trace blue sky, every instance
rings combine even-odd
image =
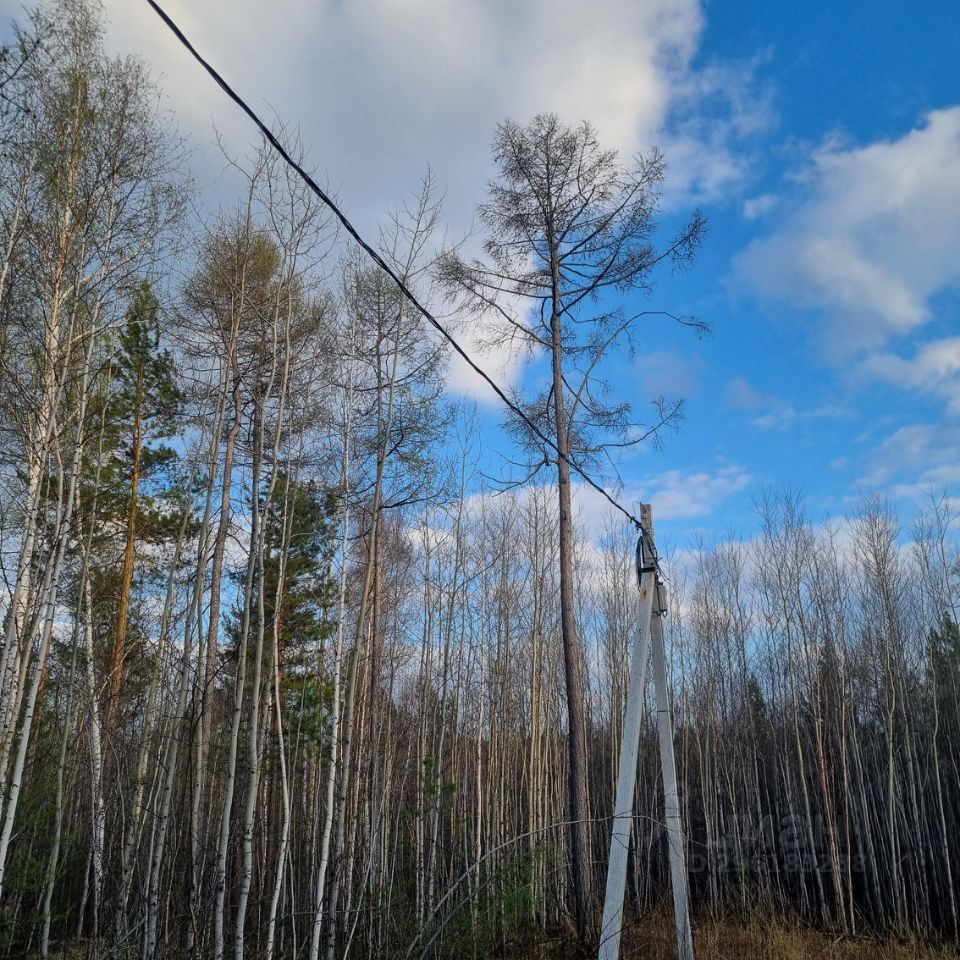
[[[746,0],[704,3],[699,0],[459,0],[274,0],[169,0],[167,7],[197,44],[253,104],[299,127],[315,164],[364,232],[374,235],[381,212],[415,187],[428,162],[446,193],[445,212],[452,236],[466,232],[490,174],[488,146],[496,121],[553,109],[569,120],[589,119],[626,156],[657,143],[670,164],[663,213],[666,228],[699,204],[710,222],[709,234],[694,268],[679,276],[665,275],[647,306],[697,315],[713,327],[707,340],[659,321],[642,333],[637,358],[614,357],[603,371],[617,392],[643,409],[650,394],[687,397],[687,421],[659,452],[643,451],[622,462],[625,500],[652,500],[668,539],[680,544],[698,530],[712,537],[755,528],[752,499],[766,487],[789,484],[805,492],[812,518],[845,513],[859,493],[883,489],[908,521],[928,485],[960,495],[960,30],[960,3],[895,0],[783,4]],[[142,1],[106,0],[111,47],[142,56],[168,91],[167,103],[193,146],[191,164],[208,206],[229,201],[232,189],[213,145],[213,122],[230,150],[242,151],[252,138],[246,122],[178,48]],[[498,445],[495,408],[469,376],[455,368],[455,389],[480,398],[487,457]],[[480,359],[506,383],[537,376],[501,352]],[[0,0],[5,20],[20,5]]]
[[[714,532],[750,526],[750,498],[764,485],[789,483],[805,491],[812,514],[845,512],[859,493],[882,489],[908,520],[927,486],[956,488],[960,478],[960,342],[960,245],[960,81],[960,6],[934,3],[811,3],[804,6],[741,2],[709,5],[699,55],[704,62],[755,58],[754,83],[770,97],[772,121],[756,140],[749,174],[731,196],[705,204],[712,231],[698,265],[679,285],[699,314],[713,323],[713,337],[684,354],[698,387],[688,393],[688,423],[663,454],[683,474],[699,468],[711,474],[721,462],[740,467],[751,479],[718,506],[692,522]],[[811,253],[822,246],[825,264]]]

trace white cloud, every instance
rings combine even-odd
[[[919,127],[897,140],[876,142],[861,148],[828,143],[815,151],[803,179],[803,195],[791,214],[771,234],[750,244],[735,262],[737,280],[761,296],[824,312],[821,341],[828,355],[836,359],[862,349],[878,349],[891,338],[921,327],[929,318],[931,296],[960,282],[960,162],[960,106],[930,113]]]
[[[921,503],[933,491],[956,490],[960,483],[960,337],[933,340],[923,345],[908,359],[889,352],[869,355],[859,364],[858,373],[862,378],[871,379],[902,389],[928,395],[946,401],[946,412],[938,421],[906,424],[897,428],[872,449],[865,462],[865,473],[859,481],[872,487],[886,487],[894,497]]]
[[[598,129],[603,143],[619,148],[624,159],[659,142],[669,161],[667,205],[725,195],[747,175],[747,163],[736,145],[770,125],[771,107],[755,81],[753,63],[694,65],[705,23],[702,0],[597,0],[589,5],[572,0],[528,0],[524,3],[418,0],[400,4],[386,0],[282,0],[272,5],[243,0],[207,0],[202,4],[167,0],[165,7],[202,52],[256,109],[299,130],[322,179],[328,182],[361,232],[373,237],[382,212],[419,181],[428,162],[445,193],[444,218],[454,238],[468,231],[491,174],[489,147],[495,124],[507,116],[525,120],[538,111],[555,111],[570,122],[589,119]],[[207,198],[231,203],[234,192],[210,137],[214,120],[228,149],[241,155],[256,137],[248,121],[189,57],[145,4],[105,0],[111,47],[140,55],[160,77],[178,120],[198,146],[193,163]],[[482,366],[508,383],[516,383],[523,361],[510,349],[481,353],[468,337],[468,350]],[[453,361],[451,388],[486,401],[491,395],[464,363]]]
[[[342,188],[349,210],[365,218],[376,215],[418,181],[428,161],[448,190],[448,215],[458,227],[468,226],[489,174],[489,145],[494,125],[508,115],[524,119],[539,111],[553,110],[569,121],[591,119],[605,141],[628,155],[653,142],[680,94],[696,83],[692,64],[705,23],[699,0],[645,0],[627,5],[611,0],[586,5],[570,0],[530,0],[524,3],[424,0],[400,4],[386,0],[283,0],[271,6],[247,0],[210,0],[200,6],[181,0],[168,0],[166,8],[197,46],[257,110],[271,104],[287,123],[299,124],[316,160]],[[138,53],[161,74],[180,120],[206,140],[214,116],[235,146],[251,139],[248,123],[178,45],[147,5],[105,0],[113,46]]]
[[[960,415],[960,337],[933,340],[920,347],[912,358],[906,359],[891,353],[877,353],[866,358],[861,366],[861,372],[866,376],[895,386],[928,394],[946,400],[949,412],[955,416]]]
[[[725,465],[714,471],[693,471],[671,470],[646,476],[626,490],[610,491],[614,499],[639,516],[640,503],[652,503],[656,522],[709,516],[727,499],[747,488],[754,480],[753,476],[737,465]],[[602,493],[584,483],[578,481],[571,484],[575,522],[580,535],[589,543],[597,544],[613,530],[621,528],[627,521]],[[469,515],[477,516],[496,504],[523,509],[534,501],[550,510],[556,509],[556,490],[550,481],[502,493],[484,492],[468,496],[466,509]]]
[[[502,491],[489,490],[469,495],[464,502],[467,516],[478,518],[490,510],[523,511],[532,509],[545,510],[554,516],[557,509],[557,491],[550,474],[542,473],[541,482]],[[580,536],[588,543],[594,543],[611,529],[611,519],[615,528],[626,520],[599,491],[582,482],[575,482],[571,484],[574,522]],[[629,502],[618,494],[614,498],[630,506]]]
[[[880,487],[891,483],[894,479],[908,477],[911,483],[930,480],[937,486],[954,486],[960,483],[960,426],[949,424],[917,424],[899,427],[874,448],[869,457],[868,470],[860,482],[872,487]]]
[[[336,194],[362,233],[374,238],[383,212],[418,184],[428,163],[445,194],[443,217],[455,238],[467,233],[491,172],[489,145],[496,123],[508,116],[523,120],[540,111],[554,110],[571,123],[588,118],[598,129],[603,143],[618,148],[624,160],[659,143],[669,163],[664,203],[670,206],[725,197],[748,176],[749,159],[738,147],[772,124],[771,100],[755,80],[757,62],[694,64],[705,25],[703,0],[597,0],[589,5],[572,0],[530,0],[517,5],[498,0],[414,0],[401,4],[387,0],[282,0],[270,5],[247,0],[164,0],[165,9],[213,65],[265,119],[298,128],[320,179]],[[141,56],[166,92],[165,104],[190,139],[192,167],[208,205],[233,203],[237,184],[212,141],[214,124],[229,152],[240,157],[257,138],[251,124],[186,52],[147,4],[102,0],[108,20],[107,43],[114,51]],[[525,359],[510,347],[482,350],[469,329],[463,344],[475,361],[503,384],[516,384]],[[461,358],[452,358],[450,384],[454,391],[491,403],[492,392]],[[0,0],[1,15],[20,17],[19,3]]]
[[[791,402],[780,402],[771,410],[767,413],[755,418],[751,421],[753,425],[764,429],[785,430],[800,422],[821,419],[837,419],[849,417],[851,413],[842,407],[831,405],[826,405],[809,409],[797,410]]]
[[[490,334],[495,328],[494,318],[487,316],[471,317],[470,322],[451,330],[460,345],[474,363],[497,383],[505,388],[517,382],[528,357],[522,349],[509,342],[491,343]],[[503,404],[492,388],[477,371],[472,368],[466,360],[451,349],[449,355],[448,386],[458,394],[501,409]]]
[[[645,501],[653,504],[656,519],[684,519],[706,516],[714,512],[721,502],[749,486],[754,478],[740,466],[729,465],[712,472],[689,472],[675,469],[648,477],[641,483]]]
[[[939,497],[944,496],[943,504],[955,513],[960,512],[960,499],[949,495],[950,491],[955,491],[960,483],[960,467],[953,465],[940,465],[913,482],[895,484],[889,488],[890,495],[897,501],[907,501],[920,511],[930,507],[931,496]]]
[[[844,408],[834,405],[824,405],[812,408],[798,410],[793,403],[778,396],[759,392],[744,377],[736,377],[727,382],[724,392],[725,405],[732,410],[751,411],[756,414],[750,421],[754,426],[764,429],[785,430],[800,422],[818,419],[832,419],[846,417],[850,415]]]
[[[780,198],[773,194],[763,194],[755,197],[747,198],[743,203],[742,212],[745,219],[750,220],[754,220],[765,216],[775,209],[780,204]]]
[[[658,141],[667,158],[668,172],[664,195],[664,203],[670,207],[727,200],[736,196],[751,176],[757,160],[752,148],[758,136],[771,130],[776,121],[771,88],[761,86],[757,81],[756,72],[763,56],[750,62],[712,63],[674,79],[672,111]]]

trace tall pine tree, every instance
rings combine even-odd
[[[114,524],[123,526],[123,550],[116,590],[115,617],[109,671],[110,680],[105,725],[108,730],[115,725],[129,645],[130,616],[138,542],[158,543],[168,538],[179,522],[181,511],[173,502],[179,493],[173,471],[179,456],[171,447],[158,442],[175,434],[182,403],[171,354],[160,346],[159,303],[145,281],[133,297],[111,359],[111,380],[105,420],[108,448],[102,467],[106,488],[115,494],[102,507]]]

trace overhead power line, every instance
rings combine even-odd
[[[467,353],[449,332],[418,299],[375,248],[366,241],[335,202],[288,152],[278,138],[259,116],[208,61],[201,55],[180,28],[155,0],[145,0],[186,49],[226,94],[251,120],[270,144],[290,167],[296,172],[310,189],[331,211],[342,226],[363,250],[394,282],[402,294],[430,325],[434,327],[476,374],[480,376],[511,411],[523,420],[535,435],[573,469],[582,480],[599,493],[637,528],[642,529],[640,520],[613,497],[567,454],[562,453],[554,440],[547,436],[505,392]]]

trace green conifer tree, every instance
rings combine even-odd
[[[140,544],[160,545],[172,536],[182,517],[184,491],[177,475],[178,454],[160,441],[175,434],[183,401],[170,352],[160,346],[159,302],[145,281],[134,295],[110,358],[104,424],[104,449],[101,464],[101,489],[97,513],[101,536],[116,539],[118,529],[122,537],[122,555],[101,569],[98,593],[101,600],[99,632],[112,634],[105,727],[110,730],[117,719],[126,661],[129,656],[134,579]]]

